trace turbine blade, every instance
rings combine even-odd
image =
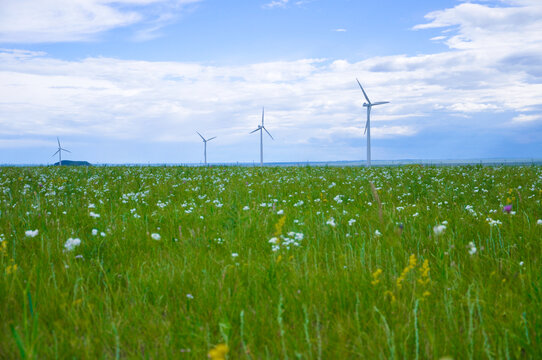
[[[57,150],[51,157],[53,157],[58,154],[58,152],[61,150]]]
[[[250,134],[260,130],[261,129],[259,126],[258,128],[250,132]]]
[[[70,153],[72,152],[66,149],[61,148],[60,150]]]
[[[366,133],[368,125],[368,123],[370,122],[366,121],[366,127],[365,125],[364,135],[366,135]]]
[[[61,147],[60,142],[58,137],[57,136],[57,140],[59,148]]]
[[[383,101],[385,102],[378,102],[372,103],[373,106],[378,105],[391,103],[387,101]]]
[[[262,107],[262,126],[264,126],[264,107]]]
[[[204,137],[197,131],[195,132],[201,137],[204,142],[206,141]]]
[[[210,141],[216,138],[216,136],[208,139],[206,140],[209,141]]]
[[[265,127],[262,127],[267,133],[271,138],[271,139],[275,140],[274,139],[273,137]]]
[[[361,84],[357,78],[356,79],[363,93],[365,98],[370,105],[371,103]]]

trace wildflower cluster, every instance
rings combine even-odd
[[[288,232],[288,236],[280,235],[278,237],[274,237],[269,240],[269,243],[272,244],[272,252],[276,252],[283,248],[289,251],[291,246],[299,247],[304,237],[304,233]]]
[[[397,279],[396,284],[398,289],[402,289],[402,284],[409,272],[415,268],[417,263],[416,255],[412,254],[409,259],[409,263],[404,269],[401,274]]]
[[[273,252],[276,252],[283,248],[289,251],[291,246],[299,247],[304,237],[303,233],[292,232],[288,232],[286,237],[282,234],[283,228],[286,220],[286,216],[282,216],[279,220],[275,225],[275,230],[274,235],[268,242],[271,244]]]

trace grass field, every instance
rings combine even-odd
[[[315,359],[390,358],[427,359],[542,358],[542,167],[430,167],[408,166],[387,168],[196,168],[192,167],[98,168],[0,168],[0,358],[75,358],[232,359]]]

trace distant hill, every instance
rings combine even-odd
[[[63,160],[61,165],[64,166],[91,166],[93,165],[86,161],[77,161],[67,160]],[[59,165],[59,162],[57,162],[52,165],[57,166]]]

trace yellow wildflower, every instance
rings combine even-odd
[[[381,275],[382,271],[381,269],[377,269],[376,271],[372,273],[372,276],[373,280],[371,282],[372,285],[375,285],[379,283],[380,282],[379,277]]]
[[[280,236],[282,234],[282,230],[286,220],[286,216],[282,216],[279,220],[275,225],[275,231],[274,235],[276,236]]]
[[[415,268],[417,261],[416,257],[413,253],[409,258],[409,264],[404,269],[399,277],[396,282],[398,288],[401,289],[402,287],[402,283],[409,272]]]
[[[417,281],[422,285],[426,285],[429,281],[429,272],[430,268],[429,267],[429,263],[427,259],[425,259],[423,264],[421,268],[419,270],[421,274],[421,278]]]
[[[226,354],[228,353],[229,349],[227,345],[225,344],[219,344],[209,351],[207,355],[209,359],[214,360],[225,360],[226,358]]]
[[[389,299],[392,303],[396,301],[396,297],[395,296],[391,291],[387,290],[384,294],[385,297]]]
[[[416,266],[417,260],[415,255],[413,254],[412,254],[409,259],[409,265],[412,269],[413,268]]]
[[[13,264],[6,267],[6,274],[8,275],[16,272],[18,268],[17,264],[14,264],[13,262]]]
[[[427,297],[431,295],[432,294],[428,291],[426,291],[423,293],[423,297]]]

